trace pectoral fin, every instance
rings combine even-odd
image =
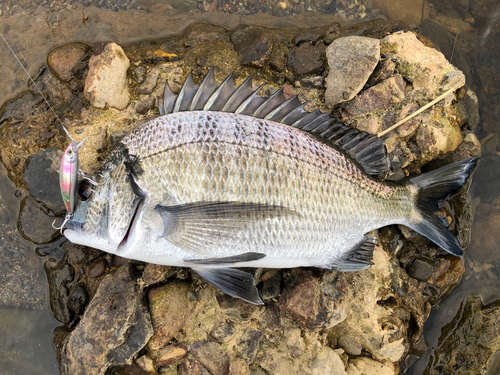
[[[230,202],[197,202],[173,206],[156,206],[155,210],[161,215],[164,226],[163,236],[175,245],[198,253],[206,251],[231,239],[242,229],[258,221],[266,219],[292,215],[299,216],[295,211],[279,206],[254,203]]]
[[[240,298],[247,302],[258,305],[263,305],[263,303],[259,296],[253,276],[246,272],[230,268],[203,268],[191,268],[204,279],[211,284],[222,291],[233,297]]]

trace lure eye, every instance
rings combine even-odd
[[[67,149],[67,154],[70,155],[74,154],[73,153],[73,152],[70,148],[68,151]]]
[[[81,201],[86,201],[90,198],[92,191],[92,187],[90,183],[88,181],[84,180],[82,181],[81,181],[78,187],[78,196]]]

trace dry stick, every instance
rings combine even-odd
[[[377,134],[379,138],[383,136],[392,130],[398,127],[407,121],[419,114],[438,102],[443,99],[450,94],[455,91],[459,87],[452,87],[452,88],[448,90],[437,98],[411,114],[402,120],[395,124],[389,128]]]

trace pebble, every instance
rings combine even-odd
[[[408,270],[408,274],[412,277],[418,280],[423,281],[427,280],[433,273],[434,271],[434,266],[425,261],[419,259],[415,259],[409,268]]]
[[[235,330],[230,324],[223,322],[225,323],[222,323],[213,330],[209,335],[212,340],[220,343],[224,342],[228,340],[234,335],[235,331]]]
[[[240,56],[240,63],[243,65],[248,65],[259,68],[263,67],[270,57],[273,44],[272,38],[270,34],[262,28],[253,26],[246,26],[234,32],[231,36],[231,40],[236,50]]]
[[[166,347],[159,352],[158,357],[156,362],[159,367],[165,366],[169,366],[175,363],[185,356],[187,352],[186,346],[181,344],[174,344]]]
[[[262,333],[258,330],[250,327],[245,330],[240,338],[236,349],[239,353],[241,357],[246,360],[251,365],[255,360],[260,341],[262,337]]]
[[[135,109],[138,114],[145,114],[149,111],[154,108],[155,102],[155,98],[153,97],[147,97],[143,99],[136,103],[136,105]]]
[[[85,289],[82,284],[76,284],[71,290],[68,297],[68,306],[71,311],[77,315],[82,314],[88,302],[88,297]]]
[[[102,276],[105,272],[107,264],[105,259],[100,259],[96,261],[90,266],[89,273],[90,277],[95,278]]]
[[[325,45],[317,45],[315,46],[308,43],[304,43],[299,46],[294,48],[288,55],[288,67],[294,74],[299,75],[321,73],[324,69]]]
[[[155,88],[157,83],[160,76],[160,70],[157,66],[150,71],[145,80],[140,86],[137,91],[138,96],[139,95],[148,95],[152,93],[152,92]]]
[[[72,43],[55,49],[48,55],[47,64],[51,72],[55,77],[64,82],[69,82],[74,78],[73,69],[77,63],[89,53],[90,49],[88,45],[81,43]]]
[[[194,342],[190,347],[189,351],[193,356],[196,359],[213,375],[226,375],[229,371],[229,358],[226,352],[222,348],[219,344],[212,342],[203,341]]]
[[[184,358],[180,364],[177,369],[177,374],[180,375],[211,375],[210,373],[204,366],[194,359],[188,358]]]

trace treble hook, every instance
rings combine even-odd
[[[52,223],[52,227],[57,230],[60,230],[61,235],[63,235],[63,230],[66,223],[68,221],[72,218],[72,214],[68,212],[65,217],[65,218],[60,227],[57,227],[54,225],[57,219]]]
[[[83,171],[79,170],[78,172],[82,177],[83,179],[87,180],[90,184],[94,186],[97,186],[102,185],[98,183],[91,178],[86,175]]]

